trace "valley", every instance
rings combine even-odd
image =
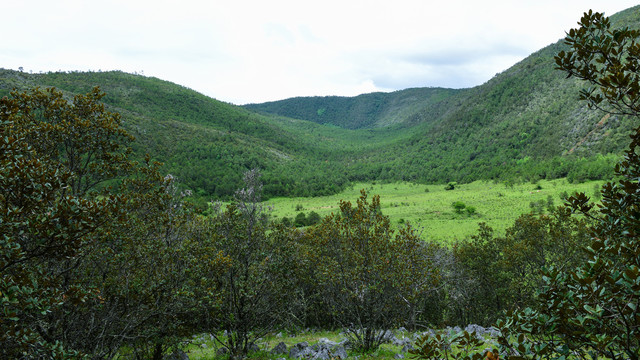
[[[536,184],[526,183],[510,185],[481,181],[458,185],[452,190],[445,190],[446,185],[426,185],[411,183],[356,183],[340,193],[334,195],[308,198],[273,198],[263,203],[272,208],[271,216],[276,222],[286,216],[293,221],[299,213],[304,213],[307,218],[311,212],[315,212],[323,218],[331,213],[339,213],[339,200],[354,202],[360,195],[360,190],[364,189],[370,196],[379,195],[383,214],[389,218],[393,227],[400,227],[408,223],[420,230],[422,239],[451,245],[455,241],[465,240],[478,232],[478,223],[483,222],[494,229],[498,236],[503,236],[506,229],[513,226],[515,219],[524,213],[549,214],[549,205],[558,206],[564,204],[563,197],[582,191],[597,202],[602,181],[590,181],[577,184],[568,183],[566,179],[540,180]],[[452,205],[456,202],[461,202],[466,205],[458,214]],[[466,210],[470,207],[476,208],[472,214]]]

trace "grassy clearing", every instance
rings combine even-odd
[[[556,206],[562,203],[562,194],[572,194],[577,191],[583,192],[592,197],[595,191],[603,182],[599,181],[571,184],[564,179],[541,181],[535,184],[527,183],[510,186],[481,181],[455,186],[455,190],[445,190],[445,185],[423,185],[411,183],[390,183],[386,184],[366,183],[359,183],[337,195],[311,198],[273,198],[265,203],[273,207],[272,215],[278,218],[287,217],[293,219],[300,211],[308,215],[312,210],[323,217],[339,210],[338,204],[341,199],[353,202],[359,197],[360,189],[365,189],[369,195],[380,195],[384,214],[396,225],[407,221],[422,231],[422,237],[448,243],[459,239],[463,239],[475,233],[479,222],[485,222],[500,234],[513,224],[514,220],[522,214],[531,212],[530,202],[544,202],[546,206],[549,195]],[[460,214],[456,213],[452,205],[456,201],[462,201],[467,207],[471,206],[476,209],[476,214],[468,214],[465,210]]]

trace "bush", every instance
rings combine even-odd
[[[463,202],[459,201],[457,201],[451,204],[454,210],[457,214],[461,214],[465,208],[466,206]]]

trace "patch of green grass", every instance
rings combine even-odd
[[[542,180],[535,184],[526,183],[510,186],[482,181],[456,185],[454,190],[445,190],[445,185],[424,185],[404,182],[383,184],[373,183],[358,183],[337,195],[308,198],[273,198],[265,203],[273,207],[272,215],[277,218],[288,217],[293,220],[300,211],[295,208],[301,204],[306,214],[315,211],[323,217],[333,212],[339,212],[339,200],[354,201],[360,196],[360,189],[365,189],[369,196],[380,195],[383,213],[389,217],[392,224],[402,225],[407,222],[421,230],[423,238],[449,243],[457,239],[463,239],[475,234],[480,222],[485,222],[500,234],[513,224],[516,218],[522,214],[531,212],[530,202],[547,201],[550,194],[555,206],[562,204],[562,193],[571,194],[584,191],[588,196],[593,196],[594,188],[604,182],[594,181],[577,184],[569,184],[564,178],[550,181]],[[457,214],[452,204],[459,201],[470,207],[475,208],[475,213],[471,214],[466,211]]]

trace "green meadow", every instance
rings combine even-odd
[[[580,183],[569,183],[565,178],[548,181],[542,180],[534,184],[528,183],[510,185],[481,181],[455,185],[454,190],[445,190],[446,185],[424,185],[412,183],[358,183],[336,195],[319,197],[273,198],[264,203],[273,207],[272,215],[276,218],[288,217],[293,220],[300,211],[308,215],[313,211],[323,217],[333,212],[338,212],[340,200],[355,202],[363,188],[369,196],[379,195],[384,212],[393,224],[401,225],[407,222],[420,230],[423,238],[446,242],[463,239],[475,233],[480,222],[485,222],[500,234],[513,224],[515,219],[522,214],[541,210],[546,213],[550,199],[554,206],[562,204],[564,195],[571,195],[576,192],[584,192],[592,198],[603,182],[595,181]],[[466,206],[459,214],[453,207],[454,202],[462,202]],[[467,207],[475,207],[475,213],[468,213]],[[532,208],[531,202],[539,204],[537,209]]]

